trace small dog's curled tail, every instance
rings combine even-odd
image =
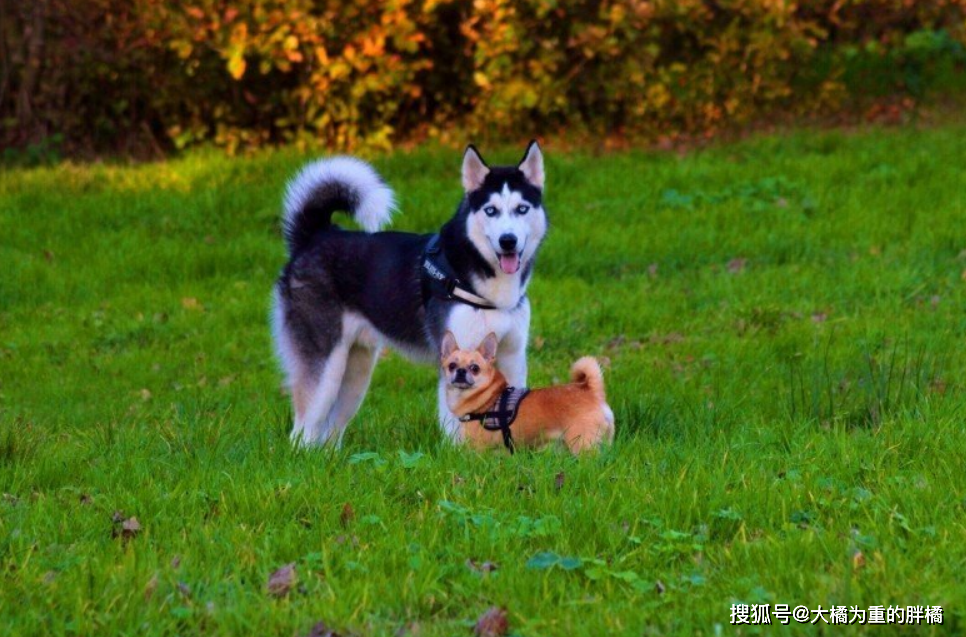
[[[338,211],[349,212],[367,232],[376,232],[389,221],[395,205],[394,193],[369,164],[353,157],[338,156],[314,161],[306,165],[288,184],[284,200],[283,228],[290,255],[294,255],[306,248],[317,233],[327,230],[331,225],[331,216]]]
[[[587,356],[579,359],[571,366],[571,379],[573,383],[587,386],[594,394],[599,401],[605,402],[605,394],[602,373],[599,363],[595,358]]]

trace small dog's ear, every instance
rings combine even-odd
[[[478,349],[478,351],[486,361],[491,361],[495,360],[498,343],[498,340],[495,333],[490,332],[484,339]]]
[[[467,193],[476,190],[481,187],[486,176],[489,172],[489,169],[482,157],[473,145],[469,145],[464,154],[462,166],[462,183],[464,188]]]
[[[441,344],[441,358],[445,360],[454,352],[458,350],[459,346],[454,335],[450,331],[446,331]]]
[[[538,143],[536,140],[532,140],[529,144],[523,158],[518,166],[518,168],[524,175],[529,182],[538,188],[543,189],[545,180],[543,156]]]

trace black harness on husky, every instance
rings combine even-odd
[[[424,296],[427,300],[430,295],[447,300],[460,302],[478,309],[496,309],[495,305],[467,288],[453,273],[452,269],[441,248],[439,235],[435,234],[430,240],[423,252],[421,258],[424,286]]]
[[[460,421],[467,422],[478,419],[485,430],[489,431],[498,431],[502,433],[504,444],[512,456],[514,452],[514,445],[510,428],[517,416],[520,404],[531,391],[527,388],[521,388],[507,387],[501,394],[495,405],[495,410],[476,413],[470,413],[460,417]]]

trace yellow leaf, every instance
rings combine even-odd
[[[241,52],[242,51],[237,51],[228,59],[228,70],[231,76],[236,80],[240,80],[243,76],[245,72],[247,64]]]
[[[188,310],[203,310],[203,307],[196,297],[185,297],[181,299],[181,303],[183,307]]]

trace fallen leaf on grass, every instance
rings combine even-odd
[[[120,537],[125,540],[132,539],[141,532],[142,528],[136,517],[125,518],[124,513],[118,510],[112,514],[112,521],[115,525],[112,531],[112,537]]]
[[[657,580],[655,585],[655,589],[656,593],[660,595],[664,594],[666,590],[666,586],[664,584],[661,580]]]
[[[346,528],[349,524],[355,517],[354,510],[350,503],[345,503],[342,509],[340,516],[340,522],[343,528]]]
[[[312,627],[308,633],[306,633],[305,637],[340,637],[340,634],[323,622],[319,622],[312,626]]]
[[[122,522],[121,528],[121,534],[125,537],[132,537],[141,532],[142,527],[136,517],[132,517]]]
[[[483,574],[487,574],[498,569],[498,565],[495,563],[490,561],[478,562],[471,558],[466,560],[466,566],[471,570]]]
[[[559,491],[563,488],[565,481],[565,473],[562,471],[556,474],[555,479],[554,485],[555,491]]]
[[[625,335],[621,334],[614,337],[609,340],[606,346],[609,349],[618,349],[622,347],[626,341]]]
[[[501,637],[507,634],[509,630],[509,623],[505,609],[498,607],[491,607],[480,616],[474,628],[474,634],[478,637]]]
[[[170,564],[172,569],[176,569],[175,570],[179,568],[181,563],[181,559],[180,556],[176,555],[172,559]]]
[[[865,566],[865,559],[864,555],[860,550],[856,550],[852,556],[852,562],[853,568],[857,570]]]
[[[187,310],[199,310],[203,311],[203,307],[197,298],[191,297],[185,297],[181,299],[182,307]]]
[[[268,593],[274,596],[279,597],[285,596],[292,588],[296,581],[295,563],[290,563],[283,566],[270,575],[267,586]]]
[[[747,258],[734,258],[728,262],[727,266],[728,272],[732,274],[736,274],[740,273],[744,270],[747,263]]]
[[[660,345],[668,345],[682,342],[686,339],[683,334],[674,332],[663,335],[655,334],[650,335],[647,341],[651,344]]]
[[[157,588],[158,584],[158,577],[156,573],[155,573],[148,582],[145,587],[144,592],[144,596],[145,600],[149,600],[153,595]]]
[[[415,636],[421,634],[421,628],[419,622],[410,622],[399,627],[394,633],[394,637],[406,637],[407,635],[411,635]]]

